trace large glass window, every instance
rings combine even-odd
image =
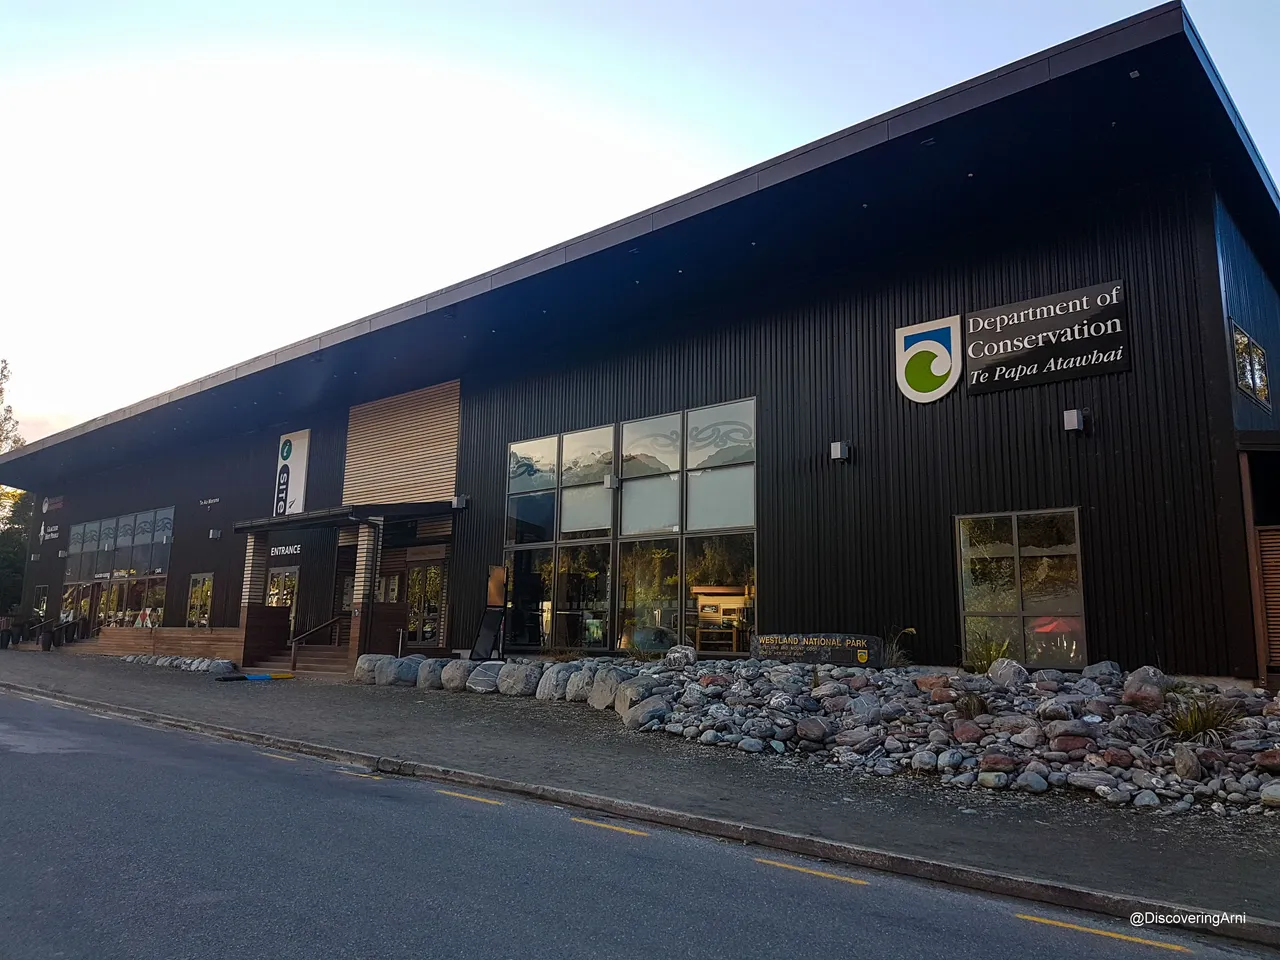
[[[750,641],[754,634],[755,554],[754,533],[738,533],[687,538],[686,545],[685,640],[702,652],[750,652]]]
[[[188,627],[208,628],[210,623],[213,577],[212,573],[192,575],[190,579],[187,622]]]
[[[120,517],[117,525],[115,555],[112,573],[114,577],[123,578],[132,576],[134,572],[132,565],[132,549],[136,514]]]
[[[506,614],[504,619],[508,642],[516,647],[541,647],[551,637],[551,609],[554,580],[554,551],[550,547],[510,552],[507,556],[507,579],[508,589]]]
[[[151,571],[151,557],[155,516],[154,511],[137,514],[135,518],[132,554],[131,566],[139,575],[143,575]]]
[[[611,548],[609,543],[571,544],[559,548],[553,645],[563,647],[604,647],[610,644],[610,558]]]
[[[680,541],[676,538],[668,539],[623,541],[619,542],[619,599],[618,604],[620,647],[644,650],[667,649],[679,641],[680,617]]]
[[[151,557],[149,571],[154,574],[168,573],[171,544],[174,526],[174,507],[156,510],[154,522]]]
[[[48,606],[48,593],[49,589],[47,585],[37,585],[34,589],[33,604],[32,608],[33,614],[37,619],[42,620],[45,618]]]
[[[99,578],[109,578],[113,569],[116,528],[119,518],[113,518],[101,521],[98,544],[98,554],[95,569],[95,576]]]
[[[1269,378],[1266,355],[1262,346],[1240,327],[1233,325],[1234,354],[1238,389],[1265,406],[1270,407]]]
[[[166,578],[149,578],[146,582],[147,586],[144,602],[143,610],[134,626],[140,627],[159,627],[163,623],[166,593]]]
[[[684,637],[706,651],[748,653],[754,629],[755,525],[755,403],[750,399],[699,409],[512,444],[509,449],[507,491],[508,642],[514,646],[610,647],[664,649]],[[607,482],[617,468],[617,482]]]
[[[959,518],[957,524],[965,654],[975,645],[1005,650],[1005,655],[1029,666],[1044,668],[1080,667],[1086,663],[1085,637],[1077,514],[1074,510],[1034,512]]]

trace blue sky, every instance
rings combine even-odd
[[[0,123],[7,145],[0,161],[0,259],[9,277],[0,286],[0,352],[15,368],[9,396],[30,440],[293,340],[443,286],[663,200],[836,130],[1151,6],[1124,0],[845,0],[709,0],[469,2],[124,2],[120,0],[0,0]],[[1265,159],[1280,165],[1280,102],[1274,40],[1280,36],[1280,4],[1272,0],[1190,0],[1188,7]],[[172,336],[174,313],[183,315],[185,337]]]

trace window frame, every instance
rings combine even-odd
[[[1231,338],[1233,369],[1233,378],[1237,391],[1267,410],[1271,411],[1269,364],[1266,351],[1259,341],[1249,333],[1233,318],[1229,318],[1231,329]],[[1250,382],[1247,389],[1241,381],[1239,375],[1240,353],[1237,342],[1240,338],[1244,339],[1250,356],[1245,359],[1250,373]],[[1263,374],[1266,380],[1268,394],[1267,398],[1260,397],[1257,392],[1256,374],[1253,365],[1253,356],[1260,356]]]
[[[1073,518],[1075,537],[1075,549],[1045,556],[1075,556],[1079,582],[1079,598],[1078,613],[1062,613],[1055,615],[1078,617],[1081,621],[1086,664],[1089,658],[1089,628],[1085,597],[1085,576],[1079,506],[996,512],[989,511],[953,515],[954,564],[956,580],[961,662],[966,657],[967,639],[966,618],[973,617],[1004,618],[1016,620],[1021,645],[1019,663],[1026,665],[1026,643],[1025,624],[1028,619],[1054,615],[1026,609],[1021,576],[1022,552],[1018,521],[1020,517],[1070,513]],[[1012,528],[1013,582],[1016,593],[1016,606],[1013,610],[997,611],[968,610],[965,606],[964,591],[964,558],[961,534],[961,523],[967,519],[1011,518]],[[1043,669],[1035,664],[1034,669]]]
[[[753,581],[750,592],[752,611],[751,635],[758,631],[759,613],[759,467],[762,456],[759,427],[760,404],[756,394],[619,421],[612,423],[613,454],[609,472],[615,479],[611,494],[611,528],[604,536],[568,537],[560,530],[563,492],[587,484],[563,484],[564,436],[605,428],[605,424],[512,441],[506,445],[506,462],[509,466],[513,446],[556,437],[555,486],[532,491],[510,492],[510,477],[504,487],[503,540],[503,568],[513,570],[514,553],[550,549],[552,558],[551,599],[551,630],[548,637],[553,646],[558,612],[561,550],[602,543],[610,547],[609,611],[610,637],[606,650],[625,654],[622,642],[621,601],[621,554],[626,543],[674,539],[678,541],[678,624],[674,631],[678,643],[685,643],[686,620],[698,621],[698,611],[689,612],[686,558],[688,540],[720,535],[747,534],[752,536]],[[751,525],[690,530],[688,522],[688,424],[691,413],[744,403],[752,404],[752,459],[695,468],[700,472],[751,467],[753,472]],[[627,483],[659,477],[676,477],[679,530],[622,534],[622,513]],[[625,454],[623,447],[624,430],[629,424],[679,417],[680,436],[675,469],[624,478]],[[506,523],[511,498],[555,491],[552,540],[522,543],[507,539]],[[503,643],[509,643],[508,624],[503,625]],[[734,651],[731,656],[749,656],[749,651]],[[516,651],[535,650],[530,646],[511,647]]]
[[[191,616],[193,592],[198,582],[208,581],[208,591],[209,597],[207,618],[209,622],[207,629],[212,629],[212,608],[214,581],[214,572],[193,573],[189,577],[188,600],[185,621],[188,628],[201,629],[197,618],[193,625]],[[161,579],[159,576],[147,579]]]

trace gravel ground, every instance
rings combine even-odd
[[[296,680],[267,683],[219,683],[208,677],[98,657],[6,651],[0,655],[0,679],[107,702],[345,748],[407,758],[480,773],[573,789],[1023,876],[1280,921],[1280,889],[1271,881],[1274,852],[1280,848],[1280,818],[1255,816],[1228,821],[1211,816],[1157,817],[1074,795],[1030,795],[948,790],[927,777],[863,778],[790,758],[754,756],[665,737],[627,733],[611,712],[599,713],[583,704]]]

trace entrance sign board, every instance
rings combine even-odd
[[[852,665],[879,669],[883,663],[883,641],[880,637],[851,634],[767,634],[757,636],[752,643],[752,655],[760,659],[768,659]]]

